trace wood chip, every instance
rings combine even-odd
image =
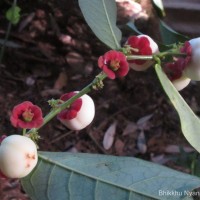
[[[133,134],[137,129],[137,125],[133,122],[129,122],[126,126],[124,130],[123,131],[122,135],[125,136],[131,134]]]
[[[181,147],[177,145],[168,145],[165,149],[165,153],[180,153]],[[182,147],[183,151],[187,152],[185,153],[190,153],[195,151],[193,148],[189,147]]]
[[[137,145],[139,152],[143,154],[146,153],[147,149],[146,140],[145,136],[144,131],[140,131],[140,133],[138,135],[137,141]]]
[[[103,146],[106,150],[110,149],[113,144],[114,140],[114,137],[116,133],[116,130],[117,122],[113,122],[115,123],[112,123],[106,131],[104,137],[103,142]]]
[[[60,72],[60,73],[57,79],[54,84],[54,87],[52,88],[59,90],[60,90],[67,85],[67,75],[65,71],[64,71]]]

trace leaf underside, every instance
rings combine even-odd
[[[171,102],[175,108],[178,113],[180,118],[182,131],[185,137],[192,146],[199,152],[200,152],[200,121],[199,119],[194,113],[176,89],[171,82],[164,73],[159,65],[158,64],[155,68],[160,81],[163,87]]]
[[[170,196],[170,199],[183,199],[186,195],[183,191],[190,191],[200,185],[200,179],[196,177],[179,172],[153,163],[130,157],[120,157],[103,155],[89,154],[75,154],[60,152],[56,153],[52,152],[40,152],[39,157],[39,161],[37,166],[32,173],[25,178],[21,180],[25,192],[30,196],[32,200],[132,200],[169,199],[169,196],[159,195],[159,191],[176,191],[182,194],[179,196]]]
[[[116,4],[115,0],[79,0],[79,5],[85,19],[87,23],[90,27],[96,36],[104,43],[112,49],[119,49],[120,47],[120,42],[122,35],[120,30],[116,25],[117,11]]]

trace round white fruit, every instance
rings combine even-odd
[[[196,38],[189,41],[190,44],[192,48],[192,51],[191,60],[187,65],[184,71],[184,75],[192,80],[194,80],[199,81],[200,79],[200,37],[198,38]]]
[[[24,136],[18,135],[12,135],[7,137],[2,141],[2,142],[0,146],[0,169],[2,173],[6,176],[10,178],[21,178],[27,176],[33,169],[36,165],[38,160],[37,152],[37,148],[34,142],[29,138]]]
[[[61,118],[61,122],[69,128],[69,129],[74,130],[79,130],[83,129],[87,126],[93,121],[95,114],[95,107],[94,102],[91,97],[86,94],[79,98],[83,99],[82,100],[82,104],[80,110],[78,112],[76,117],[70,120],[62,120]]]

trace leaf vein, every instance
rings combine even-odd
[[[108,15],[108,13],[107,8],[105,4],[105,0],[102,0],[103,5],[105,12],[106,18],[109,25],[110,30],[112,34],[113,38],[118,49],[120,48],[120,44],[118,42],[113,30],[112,23],[111,25],[110,19]]]

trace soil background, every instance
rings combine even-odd
[[[21,9],[21,20],[17,25],[12,27],[3,59],[0,69],[0,135],[20,134],[20,130],[11,126],[9,118],[13,107],[24,101],[30,101],[42,108],[44,115],[48,113],[50,107],[47,101],[53,98],[57,99],[64,93],[80,90],[89,83],[100,71],[97,65],[97,59],[109,49],[96,38],[86,23],[80,11],[77,1],[68,1],[64,0],[54,1],[26,1],[22,0],[17,3]],[[54,119],[40,130],[41,139],[39,143],[40,150],[49,151],[77,152],[94,153],[136,157],[158,163],[191,174],[191,163],[198,158],[197,154],[184,138],[181,132],[178,116],[164,92],[152,67],[144,72],[130,71],[126,78],[113,80],[106,79],[102,90],[94,91],[90,93],[96,105],[96,113],[94,121],[86,129],[79,131],[71,131]],[[158,27],[158,21],[150,1],[140,1],[146,15],[136,20],[141,31],[153,37],[157,42],[160,38]],[[0,179],[0,200],[25,200],[29,199],[21,187],[19,180]],[[199,104],[200,100],[199,92],[200,86],[198,82],[191,82],[191,84],[180,93],[198,116],[200,112]],[[127,9],[128,4],[120,3],[118,7],[118,24],[123,33],[123,43],[132,33],[124,24],[129,21],[132,16]],[[5,17],[5,12],[10,6],[9,1],[0,1],[1,12],[0,19],[0,33],[1,43],[5,36],[8,23]],[[110,132],[114,132],[114,141],[111,136],[105,139],[104,135]],[[190,38],[195,35],[191,32],[186,32]],[[110,148],[106,150],[106,143],[111,143]],[[171,18],[166,18],[169,23]]]

